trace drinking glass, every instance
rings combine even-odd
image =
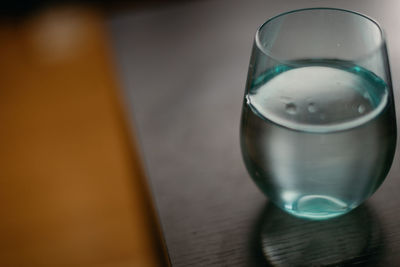
[[[250,62],[241,118],[241,150],[247,170],[257,185],[274,204],[295,216],[313,219],[326,219],[341,215],[355,208],[373,194],[386,177],[393,160],[396,143],[396,122],[392,86],[385,40],[382,29],[374,20],[352,11],[330,8],[313,8],[292,11],[274,17],[266,22],[257,30]]]

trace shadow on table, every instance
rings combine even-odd
[[[343,216],[325,221],[314,221],[297,218],[284,212],[269,202],[266,207],[260,215],[251,238],[251,245],[253,253],[253,266],[339,266],[351,266],[355,265],[362,266],[376,266],[384,253],[383,230],[372,210],[367,205],[363,205],[351,212]]]

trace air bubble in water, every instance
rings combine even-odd
[[[291,114],[292,115],[296,114],[297,112],[297,108],[295,104],[293,103],[287,103],[285,107],[287,113]]]
[[[366,108],[365,107],[365,106],[361,104],[361,105],[358,106],[358,111],[360,114],[364,113]]]
[[[317,108],[315,104],[313,103],[309,103],[308,106],[308,108],[307,108],[310,113],[315,113],[317,110]]]

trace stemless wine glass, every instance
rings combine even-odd
[[[386,45],[382,30],[376,22],[366,16],[350,11],[331,8],[312,8],[292,11],[277,16],[267,21],[257,30],[250,63],[241,119],[241,148],[246,167],[254,181],[273,203],[286,211],[299,217],[325,219],[341,215],[355,208],[370,196],[384,180],[391,166],[396,146],[396,124],[393,95]]]

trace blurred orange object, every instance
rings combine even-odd
[[[118,96],[118,88],[113,72],[102,15],[94,10],[80,7],[47,9],[18,23],[1,23],[0,28],[0,235],[0,266],[162,266],[167,264],[166,258],[138,153],[124,119]]]

